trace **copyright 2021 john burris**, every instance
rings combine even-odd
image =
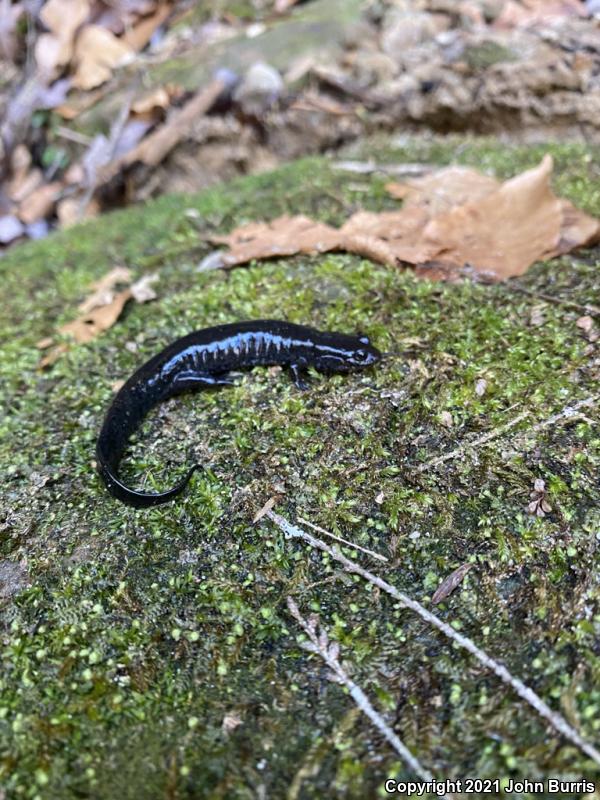
[[[596,783],[588,780],[570,781],[550,778],[541,781],[524,779],[515,780],[481,779],[466,778],[441,781],[397,781],[389,778],[384,785],[386,793],[412,797],[424,797],[434,795],[441,797],[445,795],[458,793],[478,795],[488,794],[497,797],[509,795],[538,794],[550,795],[554,794],[561,797],[583,793],[592,794],[596,789]]]

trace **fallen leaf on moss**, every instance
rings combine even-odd
[[[79,305],[80,317],[60,327],[57,332],[72,339],[77,344],[87,343],[115,324],[128,301],[132,298],[135,302],[143,303],[156,298],[156,294],[150,285],[158,279],[158,275],[144,276],[135,283],[119,291],[114,290],[120,284],[131,284],[131,272],[127,268],[116,267],[93,285],[94,292]],[[37,343],[36,348],[50,351],[39,361],[38,368],[44,368],[50,366],[69,349],[68,343],[64,342],[55,345],[53,337],[46,337]]]
[[[400,183],[393,182],[387,184],[385,188],[392,197],[404,200],[403,209],[414,206],[427,208],[431,217],[467,202],[472,202],[487,196],[500,186],[500,182],[493,178],[466,167],[456,166],[450,166],[420,177],[413,178]]]
[[[101,279],[93,284],[94,292],[79,305],[78,309],[82,314],[86,314],[98,307],[107,305],[113,301],[115,294],[115,287],[120,284],[131,284],[131,271],[124,267],[115,267]]]
[[[437,589],[432,597],[432,604],[438,604],[444,600],[458,587],[472,567],[474,565],[467,563],[460,566],[444,579]]]
[[[134,300],[139,303],[144,303],[156,299],[157,295],[152,285],[159,280],[159,276],[157,273],[144,276],[135,283],[131,285],[131,293]]]
[[[388,191],[405,202],[400,210],[379,213],[360,211],[351,216],[340,229],[303,217],[284,216],[269,222],[249,223],[224,236],[213,237],[213,241],[227,245],[228,251],[207,257],[212,265],[228,268],[257,259],[326,252],[336,250],[355,253],[389,266],[409,264],[420,268],[417,275],[434,279],[458,279],[465,271],[485,274],[490,280],[501,280],[524,273],[534,262],[597,241],[600,236],[600,223],[568,202],[555,197],[550,187],[552,160],[548,154],[539,165],[503,183],[465,168],[448,168],[404,184],[388,184]]]

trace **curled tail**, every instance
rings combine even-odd
[[[188,483],[194,472],[202,466],[197,464],[191,467],[183,479],[170,489],[159,493],[147,493],[131,489],[121,482],[111,467],[98,455],[98,470],[104,481],[108,490],[114,497],[131,506],[138,508],[147,508],[167,502],[182,492]]]

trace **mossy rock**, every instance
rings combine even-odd
[[[600,440],[596,407],[527,434],[527,430],[598,391],[597,353],[577,326],[578,305],[599,304],[596,251],[537,265],[523,279],[499,286],[430,283],[346,254],[283,259],[226,272],[197,273],[196,264],[210,250],[204,235],[250,220],[300,212],[337,224],[357,207],[391,208],[383,175],[351,176],[318,159],[309,159],[191,197],[170,197],[93,221],[9,252],[1,261],[2,289],[0,460],[3,477],[0,579],[3,599],[0,687],[0,785],[7,798],[358,798],[384,796],[385,777],[410,777],[397,757],[317,660],[298,647],[298,628],[285,607],[290,594],[305,612],[317,612],[341,646],[349,670],[401,737],[437,777],[599,779],[590,761],[560,738],[505,686],[437,633],[329,559],[285,538],[268,522],[252,525],[253,514],[275,493],[282,514],[301,516],[391,559],[387,565],[363,562],[427,606],[439,581],[462,563],[474,564],[463,584],[438,608],[440,615],[500,659],[593,742],[600,728],[598,562]],[[115,383],[164,345],[189,330],[225,321],[275,316],[330,329],[368,332],[379,347],[397,352],[373,371],[329,378],[313,374],[313,390],[299,393],[284,374],[257,368],[232,389],[186,396],[166,403],[150,417],[127,456],[124,472],[132,486],[168,488],[194,458],[206,465],[177,503],[147,511],[133,511],[110,498],[93,469],[94,442]],[[488,141],[454,140],[397,144],[373,141],[352,153],[386,161],[464,162],[505,177],[536,163],[547,149],[555,154],[557,190],[591,212],[600,214],[594,154],[580,146],[511,148]],[[158,302],[132,306],[111,330],[90,344],[73,348],[47,373],[38,372],[35,342],[72,317],[91,283],[119,264],[139,274],[159,269]],[[530,416],[507,433],[423,473],[418,466],[526,413]],[[534,480],[544,479],[551,511],[543,518],[526,513]]]

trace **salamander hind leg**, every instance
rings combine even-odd
[[[173,379],[170,389],[169,394],[177,394],[184,391],[223,386],[230,386],[235,385],[235,381],[229,377],[229,373],[225,372],[219,373],[201,373],[189,370],[178,373]]]
[[[292,379],[296,387],[301,390],[306,390],[310,388],[310,383],[308,380],[308,374],[304,365],[296,363],[289,364],[289,369],[291,373]]]

